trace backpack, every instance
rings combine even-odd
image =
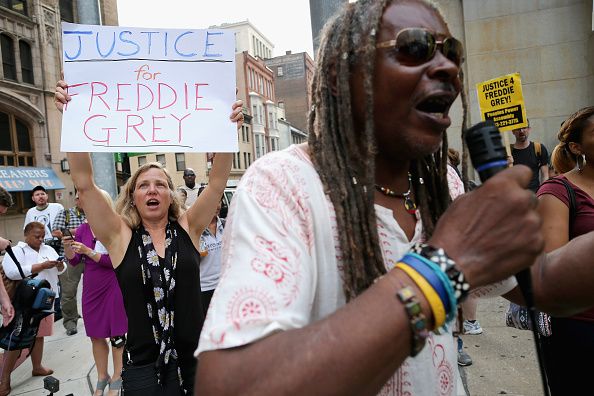
[[[14,318],[7,327],[0,327],[0,348],[6,350],[12,350],[31,349],[37,336],[41,320],[53,313],[53,306],[56,293],[51,290],[51,286],[47,280],[35,279],[36,274],[29,277],[25,277],[20,264],[9,246],[6,250],[18,268],[22,279],[18,283],[14,295],[11,299],[15,312]]]

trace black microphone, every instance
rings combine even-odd
[[[482,183],[492,176],[508,167],[506,150],[502,143],[501,134],[494,122],[490,121],[484,121],[473,126],[465,132],[464,137],[466,141],[473,166],[479,174]]]
[[[507,168],[508,166],[506,150],[502,143],[501,133],[493,121],[488,120],[475,125],[465,131],[464,136],[473,166],[479,174],[480,179],[483,183],[497,173]],[[526,303],[532,325],[532,330],[543,383],[543,389],[546,395],[550,395],[544,368],[544,356],[538,341],[539,337],[537,330],[536,314],[534,305],[532,289],[531,274],[529,269],[525,269],[515,275]]]

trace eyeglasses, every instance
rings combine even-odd
[[[185,174],[182,176],[187,177],[195,177],[195,174]]]
[[[422,28],[405,28],[397,33],[395,39],[376,44],[376,48],[393,48],[397,54],[397,60],[401,63],[407,65],[420,65],[427,62],[433,58],[438,47],[445,57],[453,62],[459,67],[463,61],[463,46],[461,42],[452,37],[448,37],[443,40],[437,40],[434,34],[426,29]]]

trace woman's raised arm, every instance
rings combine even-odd
[[[213,163],[209,177],[209,182],[204,190],[189,209],[180,217],[180,225],[187,230],[195,246],[198,247],[200,235],[210,222],[215,214],[218,205],[224,192],[232,165],[233,153],[217,153],[214,157]],[[242,101],[238,100],[233,105],[230,120],[237,123],[238,129],[243,125]]]
[[[113,209],[93,180],[93,172],[90,154],[83,152],[66,153],[70,166],[72,179],[77,190],[81,202],[89,223],[91,224],[96,236],[117,259],[112,262],[119,263],[123,257],[128,242],[131,236],[131,231],[120,217]],[[64,107],[71,99],[67,92],[67,83],[61,80],[56,84],[55,99],[55,105],[61,113]]]

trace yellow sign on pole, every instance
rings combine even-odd
[[[492,120],[501,131],[509,131],[527,126],[526,112],[522,92],[520,73],[513,73],[476,84],[482,121]]]

